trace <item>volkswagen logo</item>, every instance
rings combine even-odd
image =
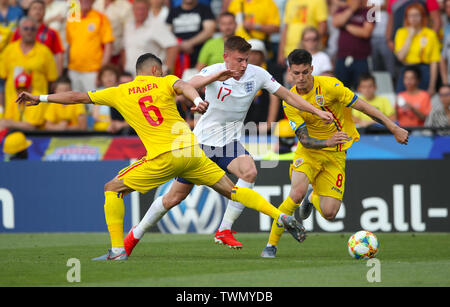
[[[174,207],[158,222],[157,226],[162,233],[173,233],[177,234],[188,233],[193,233],[210,234],[214,233],[220,225],[226,206],[226,199],[209,187],[203,186],[194,186],[188,197],[178,205]],[[161,186],[157,190],[155,194],[155,199],[160,196],[168,192],[173,182],[173,180]]]

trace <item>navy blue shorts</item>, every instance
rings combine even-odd
[[[223,170],[228,173],[227,166],[237,157],[243,155],[250,155],[250,154],[239,141],[234,141],[227,144],[223,147],[215,146],[211,146],[199,144],[202,149],[205,153],[205,155],[209,158],[215,163]],[[174,178],[179,182],[187,184],[193,184],[185,179],[180,177]]]

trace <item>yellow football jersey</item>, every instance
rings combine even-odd
[[[178,77],[171,75],[163,77],[145,76],[138,76],[132,81],[118,86],[96,91],[92,91],[88,93],[93,103],[97,104],[106,105],[114,108],[121,113],[124,118],[137,133],[144,145],[147,151],[147,160],[153,159],[163,153],[191,146],[198,143],[195,136],[187,124],[180,115],[177,109],[176,103],[174,99],[176,95],[172,85],[178,80]]]
[[[344,151],[350,147],[354,141],[359,140],[359,134],[356,128],[351,115],[351,106],[357,100],[358,96],[345,86],[337,78],[322,76],[314,76],[314,87],[309,93],[300,96],[314,106],[328,112],[332,113],[334,117],[333,123],[329,124],[324,124],[322,120],[317,116],[310,113],[299,110],[287,104],[283,100],[283,108],[293,130],[296,131],[300,128],[306,125],[309,134],[312,138],[323,139],[327,139],[331,138],[333,134],[339,131],[344,131],[352,138],[348,142],[332,147],[323,148],[323,150],[334,151]],[[291,91],[297,94],[296,86],[292,86]],[[298,147],[302,147],[299,142]]]
[[[78,117],[81,115],[86,114],[85,105],[81,104],[69,105],[57,104],[53,103],[49,104],[46,112],[44,116],[45,120],[49,121],[53,123],[58,123],[62,121],[69,121],[69,126],[78,125]]]

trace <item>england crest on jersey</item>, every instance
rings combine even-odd
[[[255,89],[255,81],[249,81],[244,84],[244,88],[246,93],[250,93],[254,91]]]

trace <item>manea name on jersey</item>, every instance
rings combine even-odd
[[[174,83],[179,80],[177,76],[169,75],[164,77],[146,76],[137,76],[133,81],[102,90],[88,92],[93,103],[112,107],[122,114],[125,119],[136,132],[143,143],[147,151],[146,160],[152,159],[163,153],[195,145],[197,141],[189,126],[180,115],[177,108],[175,100],[176,93],[173,87]]]

